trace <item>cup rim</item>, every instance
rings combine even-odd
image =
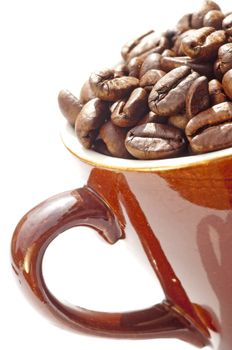
[[[127,159],[117,158],[101,154],[91,149],[86,149],[83,147],[75,134],[74,128],[67,122],[62,124],[60,133],[61,139],[64,145],[75,157],[84,162],[95,167],[116,170],[122,170],[132,172],[146,172],[157,171],[161,172],[169,170],[173,170],[182,168],[186,168],[199,165],[203,165],[221,159],[232,157],[232,147],[221,150],[203,154],[197,155],[163,159],[155,160],[143,160]]]

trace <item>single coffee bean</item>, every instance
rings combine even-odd
[[[143,87],[146,91],[150,92],[155,84],[166,74],[165,72],[161,70],[151,69],[144,74],[140,80],[140,87]]]
[[[194,153],[203,153],[217,150],[226,148],[232,146],[232,103],[228,102],[223,102],[212,107],[200,113],[191,119],[188,123],[186,127],[185,131],[190,143],[191,148]]]
[[[128,77],[126,76],[122,77],[114,78],[114,70],[106,69],[108,70],[103,70],[98,72],[92,73],[89,80],[90,85],[95,95],[103,100],[108,101],[116,101],[126,96],[132,92],[139,84],[139,80],[134,77]]]
[[[179,114],[181,115],[170,116],[172,117],[168,118],[168,124],[178,128],[179,129],[183,130],[184,131],[187,124],[189,120],[187,116],[184,113],[183,115]]]
[[[182,41],[182,49],[186,55],[192,58],[197,58],[202,60],[206,60],[211,59],[211,60],[217,56],[218,48],[226,42],[226,36],[224,30],[220,30],[216,31],[211,27],[204,27],[199,29],[195,30],[195,32],[190,35],[186,36]]]
[[[148,123],[148,124],[136,126],[128,132],[125,143],[128,152],[138,159],[158,159],[176,156],[180,154],[185,148],[185,140],[180,130],[172,126],[155,123]]]
[[[141,118],[147,113],[148,109],[148,95],[146,91],[142,88],[136,88],[131,94],[127,101],[125,99],[117,102],[114,108],[112,113],[111,118],[112,123],[120,127],[130,127],[136,125]]]
[[[140,78],[148,71],[152,69],[156,69],[161,70],[161,65],[160,61],[161,59],[161,55],[157,53],[153,53],[149,55],[145,58],[145,59],[141,67],[140,72]]]
[[[153,88],[149,96],[148,100],[150,109],[157,114],[160,115],[170,117],[168,116],[174,115],[180,112],[184,109],[185,105],[185,101],[187,92],[189,88],[195,79],[199,77],[199,74],[195,72],[191,72],[191,68],[184,66],[177,68],[172,70],[159,80]]]
[[[220,66],[221,63],[219,59],[217,59],[214,64],[213,68],[214,72],[214,76],[217,80],[222,81],[223,75],[221,71]]]
[[[110,116],[109,105],[107,102],[103,101],[98,98],[94,98],[85,104],[78,115],[76,119],[75,126],[75,130],[78,137],[82,145],[86,148],[91,148],[98,134],[99,129],[101,126]]]
[[[190,36],[190,38],[192,34],[195,33],[195,29],[190,29],[185,32],[184,31],[181,35],[177,35],[175,39],[174,44],[172,48],[172,50],[177,54],[174,56],[184,56],[185,54],[185,53],[182,48],[182,42],[185,38]]]
[[[139,78],[140,74],[140,70],[142,65],[144,61],[144,59],[140,57],[134,57],[129,61],[127,65],[129,73],[129,77],[130,76],[134,77]]]
[[[167,118],[162,116],[160,116],[151,111],[149,111],[149,113],[144,116],[138,123],[137,125],[141,125],[149,123],[154,123],[167,124]]]
[[[212,27],[216,29],[214,30],[218,30],[222,29],[222,22],[224,18],[224,14],[221,11],[217,10],[210,10],[204,17],[203,22],[203,26],[206,27]]]
[[[193,28],[197,29],[202,27],[204,18],[207,13],[212,10],[221,10],[219,6],[214,2],[209,0],[205,0],[200,10],[194,13],[193,12],[191,23],[192,28]]]
[[[93,92],[90,85],[89,80],[87,80],[82,87],[80,93],[80,101],[83,105],[89,101],[90,100],[96,97]]]
[[[227,98],[224,92],[222,85],[218,80],[214,79],[210,81],[209,82],[209,91],[211,104],[214,105],[224,102],[228,99]]]
[[[73,127],[74,127],[77,116],[82,108],[82,105],[79,99],[72,94],[72,93],[67,90],[61,90],[58,96],[58,100],[59,106],[61,111],[64,116]]]
[[[222,27],[225,31],[228,39],[228,42],[231,42],[232,40],[232,13],[230,14],[224,18],[223,22],[222,23]]]
[[[176,27],[178,34],[182,34],[182,33],[187,31],[192,28],[191,26],[192,14],[187,14],[180,18],[180,19],[177,23]]]
[[[128,76],[129,74],[128,68],[126,64],[124,63],[120,63],[114,67],[114,78],[120,78],[118,77]]]
[[[147,54],[152,51],[152,52],[156,52],[161,53],[166,48],[168,48],[168,39],[153,31],[149,31],[138,38],[128,42],[128,43],[123,46],[121,53],[125,61],[127,61],[133,58],[134,57],[143,56]]]
[[[230,69],[224,76],[222,81],[222,85],[226,95],[228,96],[231,101],[232,99],[232,69]]]
[[[119,126],[114,125],[111,121],[107,121],[106,123],[102,125],[99,132],[99,136],[104,142],[108,150],[112,156],[120,158],[131,158],[131,156],[128,152],[125,146],[125,141],[127,133],[127,129],[118,127]]]
[[[183,57],[161,57],[161,65],[162,69],[166,72],[168,72],[175,68],[177,68],[183,66],[187,66],[201,75],[203,75],[210,79],[212,78],[213,74],[213,64],[208,62],[199,62],[196,60],[185,56]]]
[[[186,116],[190,119],[200,112],[210,107],[210,99],[208,87],[208,81],[206,77],[202,76],[196,79],[193,82],[188,91],[186,97]]]
[[[227,43],[219,48],[218,55],[220,69],[223,75],[224,74],[229,70],[232,69],[232,43]]]

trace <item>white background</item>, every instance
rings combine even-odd
[[[85,180],[79,176],[81,170],[72,156],[66,150],[59,139],[59,124],[61,116],[57,106],[57,95],[60,89],[67,88],[77,95],[82,84],[93,70],[106,67],[118,62],[120,58],[120,48],[124,42],[152,28],[166,29],[173,26],[182,14],[193,11],[200,6],[201,1],[167,0],[119,1],[91,0],[79,1],[64,0],[16,1],[9,0],[0,2],[0,111],[1,175],[0,187],[1,214],[0,255],[0,349],[34,350],[49,349],[86,349],[105,350],[168,349],[189,350],[195,348],[176,340],[120,340],[92,337],[63,330],[42,317],[24,298],[11,272],[9,250],[11,236],[15,226],[22,215],[37,203],[54,194],[83,185]],[[53,293],[60,298],[81,306],[108,311],[126,310],[146,307],[160,301],[164,296],[139,246],[133,248],[136,242],[133,233],[128,234],[128,240],[112,247],[103,242],[91,231],[80,229],[74,229],[58,238],[50,247],[45,258],[45,278]],[[227,12],[230,8],[228,0],[221,0],[220,4]]]

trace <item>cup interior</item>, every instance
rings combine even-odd
[[[104,155],[92,150],[86,149],[82,146],[77,137],[74,130],[71,125],[66,122],[64,122],[61,127],[61,133],[60,133],[62,141],[66,148],[75,156],[84,162],[97,167],[109,169],[131,171],[161,171],[186,167],[190,167],[202,163],[206,163],[210,162],[215,161],[222,158],[231,157],[232,155],[232,147],[225,149],[208,153],[203,154],[172,158],[163,159],[157,160],[143,160],[125,159],[112,157]]]

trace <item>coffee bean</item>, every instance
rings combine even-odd
[[[95,98],[86,103],[81,110],[76,119],[75,126],[75,130],[78,137],[80,141],[85,148],[91,148],[98,134],[99,129],[106,119],[108,119],[110,114],[109,107],[108,103],[99,99],[100,98]]]
[[[186,55],[192,58],[197,58],[203,60],[207,60],[211,59],[211,60],[217,56],[218,48],[226,42],[226,36],[224,31],[222,30],[215,31],[213,27],[204,27],[194,31],[191,35],[186,36],[182,41],[182,49]]]
[[[208,81],[206,77],[202,76],[196,79],[193,82],[188,91],[186,97],[186,116],[190,119],[200,112],[210,107],[210,99],[208,87]]]
[[[231,101],[232,99],[232,69],[230,69],[224,76],[222,81],[222,85],[226,95],[228,96]]]
[[[217,150],[225,148],[232,146],[232,103],[228,102],[223,102],[212,107],[200,113],[190,120],[187,125],[185,131],[190,143],[191,148],[194,153],[203,153]]]
[[[161,53],[166,48],[168,48],[168,39],[153,31],[149,31],[138,38],[128,42],[128,43],[123,46],[121,53],[125,61],[127,61],[135,57],[147,55],[150,51],[155,52]]]
[[[98,72],[92,73],[89,80],[91,87],[95,95],[105,101],[116,101],[124,97],[132,92],[134,88],[138,87],[139,81],[137,78],[124,76],[122,77],[114,78],[114,70],[106,69],[108,70],[103,70]]]
[[[213,74],[213,64],[209,62],[198,62],[196,59],[192,59],[188,57],[184,56],[185,57],[161,57],[161,69],[167,72],[171,71],[172,69],[177,68],[183,66],[187,66],[201,75],[203,75],[210,79],[212,78]]]
[[[225,74],[228,70],[232,69],[232,43],[228,43],[222,46],[221,46],[218,52],[218,56],[220,69],[222,74]]]
[[[131,127],[137,124],[140,119],[147,113],[148,109],[148,95],[146,91],[142,88],[138,88],[133,91],[128,100],[122,100],[117,102],[112,113],[111,118],[112,123],[120,127]]]
[[[168,124],[178,128],[179,129],[183,130],[184,131],[187,124],[189,120],[187,116],[184,113],[183,115],[179,114],[181,115],[170,116],[172,117],[168,118]]]
[[[178,34],[181,34],[192,28],[191,24],[192,18],[192,14],[187,14],[180,18],[180,19],[177,23],[176,27]]]
[[[125,141],[127,133],[127,129],[118,127],[119,126],[114,125],[111,121],[107,121],[100,129],[99,133],[99,137],[103,140],[108,150],[112,156],[120,158],[131,158],[131,154],[129,153],[128,152],[125,146]]]
[[[224,92],[222,85],[218,80],[214,79],[209,82],[209,91],[211,104],[214,105],[224,102],[228,99],[227,98]]]
[[[221,63],[219,59],[217,59],[214,64],[214,68],[213,66],[214,72],[214,76],[217,80],[222,81],[223,75],[221,71],[220,66]]]
[[[180,35],[177,36],[172,49],[176,54],[175,56],[184,56],[185,54],[182,48],[182,42],[185,38],[189,36],[191,37],[192,34],[196,32],[195,31],[194,29],[190,29],[185,32],[184,32]]]
[[[92,149],[97,152],[108,156],[112,156],[112,155],[109,151],[106,145],[102,139],[97,139],[96,141],[95,139],[94,145],[93,143]]]
[[[140,74],[140,70],[142,65],[144,61],[145,60],[140,57],[134,57],[129,61],[127,65],[129,73],[129,77],[130,76],[134,77],[139,78]]]
[[[157,159],[176,156],[180,154],[184,150],[185,146],[185,140],[180,130],[172,126],[155,123],[147,123],[149,124],[141,125],[137,126],[129,131],[126,138],[125,144],[128,151],[130,153],[137,159]]]
[[[146,91],[150,92],[155,84],[166,74],[164,71],[153,69],[151,69],[144,74],[140,80],[140,87],[143,87]]]
[[[74,127],[77,116],[82,108],[82,105],[79,99],[72,94],[72,93],[67,90],[61,90],[58,96],[58,100],[59,106],[61,111],[64,116],[73,127]]]
[[[204,17],[203,22],[203,26],[206,27],[212,27],[216,30],[218,30],[222,29],[222,22],[224,18],[224,16],[222,12],[218,10],[210,10]]]
[[[159,80],[154,87],[151,92],[148,100],[150,109],[154,112],[159,115],[166,116],[170,116],[176,114],[180,112],[184,109],[185,105],[185,100],[188,89],[195,79],[199,77],[198,73],[194,72],[191,72],[191,68],[184,66],[172,70]]]
[[[90,85],[89,80],[87,80],[82,87],[80,93],[80,101],[83,105],[89,101],[90,100],[96,97],[93,92]]]
[[[152,69],[156,69],[161,70],[161,65],[160,61],[161,59],[161,55],[157,53],[153,53],[149,55],[145,58],[145,59],[141,67],[140,72],[140,78],[148,71]]]
[[[222,27],[225,31],[228,39],[228,42],[231,42],[232,38],[232,13],[230,14],[224,18],[223,22],[222,23]]]
[[[221,10],[219,6],[214,2],[209,0],[205,0],[200,10],[196,12],[192,15],[191,26],[196,29],[201,28],[203,25],[203,21],[205,16],[209,11],[214,10]]]

